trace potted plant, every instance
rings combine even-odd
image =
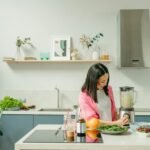
[[[92,49],[92,59],[99,59],[99,51],[98,50],[100,49],[99,42],[100,38],[104,36],[103,35],[102,33],[99,33],[95,35],[96,36],[91,37],[84,35],[81,36],[80,41],[80,42],[83,47],[83,48],[87,48],[89,50],[91,47]]]
[[[22,45],[28,44],[29,45],[32,47],[33,47],[33,44],[31,42],[31,38],[29,37],[23,39],[23,40],[19,37],[17,37],[16,45],[17,47],[17,54],[16,58],[18,61],[21,57],[21,51],[20,50]]]

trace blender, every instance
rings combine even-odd
[[[124,86],[125,87],[120,87],[120,106],[121,106],[119,110],[119,117],[121,118],[125,116],[129,119],[129,123],[134,123],[134,109],[133,105],[134,105],[135,94],[134,87]]]

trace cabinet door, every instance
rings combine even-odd
[[[64,115],[34,115],[34,126],[35,126],[39,124],[63,124],[64,120]]]
[[[142,115],[136,115],[135,117],[135,121],[138,122],[150,122],[150,116]]]
[[[16,142],[28,132],[33,128],[33,115],[11,115],[3,114],[0,121],[0,128],[3,132],[3,136],[0,136],[0,150],[14,150],[14,146],[15,142]]]

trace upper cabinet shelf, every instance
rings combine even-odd
[[[15,63],[96,63],[100,62],[105,63],[109,63],[112,61],[110,60],[7,60],[3,59],[4,62],[12,64]]]

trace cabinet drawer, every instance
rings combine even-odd
[[[64,115],[35,115],[34,118],[34,126],[38,125],[39,124],[63,124],[64,120]]]

